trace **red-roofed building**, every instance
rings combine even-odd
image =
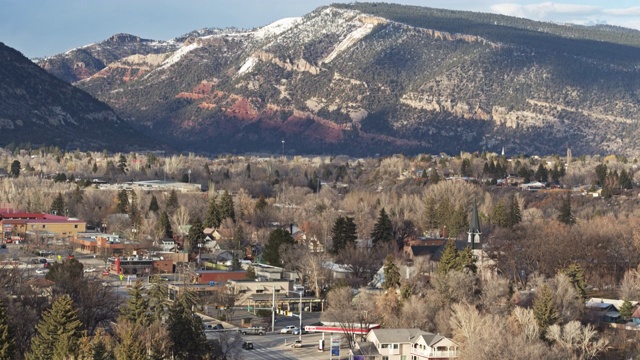
[[[11,209],[1,209],[7,211],[0,211],[0,228],[3,242],[19,241],[23,240],[29,236],[33,239],[56,238],[61,239],[65,239],[75,238],[79,232],[86,232],[86,222],[75,218],[69,218],[57,215],[42,213],[36,213],[16,212]]]

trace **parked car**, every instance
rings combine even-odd
[[[49,270],[45,268],[40,268],[35,271],[37,275],[38,274],[44,274],[48,273]]]
[[[242,344],[242,348],[248,350],[252,350],[254,347],[252,342],[250,341],[246,341]]]
[[[299,331],[299,330],[296,326],[292,325],[288,325],[290,326],[287,326],[282,329],[281,329],[280,333],[283,334],[293,333],[295,331]]]
[[[205,330],[220,330],[224,329],[223,325],[219,324],[204,324]]]
[[[302,341],[300,340],[295,340],[295,342],[290,346],[293,348],[302,348]]]
[[[85,273],[92,273],[96,271],[97,270],[93,267],[90,267],[86,268],[82,271]]]

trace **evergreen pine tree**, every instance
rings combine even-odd
[[[579,264],[571,264],[563,271],[567,276],[571,282],[574,286],[578,294],[580,300],[586,301],[587,293],[587,285],[585,279],[584,271]]]
[[[0,300],[0,360],[13,360],[16,348],[15,343],[14,332],[12,327],[9,323],[9,321],[4,304]]]
[[[384,207],[380,211],[378,219],[376,223],[370,236],[374,244],[382,243],[382,242],[386,243],[390,242],[393,238],[393,228],[391,220],[386,213]]]
[[[264,210],[268,205],[264,195],[262,193],[256,202],[254,208],[256,212],[260,212]]]
[[[121,173],[126,174],[128,170],[127,165],[127,160],[125,156],[121,154],[119,157],[117,168],[119,169]]]
[[[506,212],[506,208],[502,200],[499,200],[495,207],[494,208],[492,214],[492,219],[495,224],[500,227],[507,227],[508,221],[508,216]]]
[[[440,177],[437,170],[436,168],[432,169],[429,179],[430,183],[435,184],[436,184],[440,181]]]
[[[250,280],[252,280],[256,278],[257,277],[255,271],[254,267],[253,266],[249,266],[246,271],[246,278]]]
[[[290,233],[283,229],[279,228],[272,231],[269,236],[267,243],[264,248],[262,256],[262,260],[267,264],[275,266],[282,266],[282,262],[280,256],[281,246],[287,244],[292,245],[294,244],[294,240]]]
[[[332,252],[337,255],[339,252],[350,244],[354,243],[357,238],[357,229],[352,217],[345,217],[339,216],[336,220],[332,229],[332,237],[333,243]]]
[[[85,360],[109,360],[114,359],[114,355],[107,343],[108,336],[102,328],[98,328],[93,336],[89,336],[85,333],[83,337],[81,338],[79,347],[80,349],[78,358]]]
[[[571,209],[571,194],[567,193],[565,198],[562,201],[560,206],[558,210],[559,212],[557,219],[561,222],[568,225],[573,225],[576,221]]]
[[[160,220],[158,225],[164,237],[169,238],[173,238],[173,234],[171,224],[168,215],[166,211],[163,211],[160,217]]]
[[[509,209],[508,214],[508,221],[507,223],[508,227],[512,227],[521,222],[522,218],[519,204],[515,195],[515,193],[512,193],[510,197]]]
[[[445,274],[452,270],[455,270],[459,268],[458,253],[455,244],[453,240],[448,240],[446,244],[443,252],[438,263],[437,272],[439,274]]]
[[[65,206],[63,198],[61,193],[58,193],[58,194],[51,204],[51,212],[55,214],[60,216],[64,216],[65,214]]]
[[[221,223],[221,218],[219,210],[218,205],[214,196],[212,196],[209,202],[207,213],[204,224],[205,227],[212,228],[214,229],[219,227]]]
[[[596,185],[602,186],[603,188],[605,184],[605,180],[607,176],[608,172],[606,164],[600,164],[595,167],[596,179],[597,177]]]
[[[460,175],[463,177],[470,177],[472,176],[471,161],[468,159],[463,159],[461,164]]]
[[[476,272],[477,268],[475,264],[475,259],[473,255],[471,247],[466,247],[462,252],[458,252],[458,256],[457,261],[458,264],[456,270],[460,271],[466,269],[474,273]]]
[[[82,324],[78,319],[78,311],[74,308],[70,296],[65,294],[60,297],[53,303],[52,308],[44,312],[41,319],[36,328],[37,335],[32,338],[30,350],[26,355],[26,360],[62,360],[76,357],[77,355]]]
[[[631,189],[632,187],[632,183],[631,179],[629,175],[625,169],[623,169],[620,173],[618,181],[620,188],[625,189]]]
[[[488,163],[486,162],[485,161],[483,168],[483,175],[488,175],[492,174],[490,172],[490,168]]]
[[[128,213],[129,205],[129,200],[128,196],[127,191],[123,189],[119,192],[118,193],[116,201],[116,207],[115,209],[116,213],[126,214]]]
[[[169,310],[167,322],[167,328],[169,331],[169,335],[173,345],[173,353],[176,360],[183,360],[199,359],[202,355],[206,353],[206,338],[202,321],[199,317],[194,315],[189,306],[183,301],[177,300],[172,305]]]
[[[10,173],[12,176],[17,178],[19,176],[21,169],[21,165],[20,161],[16,160],[14,160],[11,164],[10,169]]]
[[[237,256],[234,255],[233,260],[232,258],[231,269],[233,271],[237,271],[242,269],[241,264]]]
[[[541,336],[543,336],[549,326],[559,322],[559,316],[551,291],[546,284],[541,287],[536,295],[533,305],[534,318],[540,330]]]
[[[548,179],[548,171],[544,166],[542,163],[540,163],[534,175],[534,177],[537,181],[542,182],[546,182]]]
[[[92,171],[93,173],[97,173],[98,169],[97,163],[94,162],[92,167]]]
[[[116,324],[115,332],[116,344],[114,354],[116,360],[147,360],[147,352],[146,345],[144,341],[144,329],[142,326],[135,324],[123,319]]]
[[[235,215],[234,204],[232,196],[226,190],[221,197],[220,206],[220,218],[223,219],[230,218],[234,221],[236,220]]]
[[[630,320],[634,310],[633,311],[633,306],[631,302],[626,299],[625,299],[622,305],[621,305],[619,313],[621,318],[626,321]]]
[[[166,211],[168,214],[172,214],[176,211],[179,206],[179,203],[177,195],[175,189],[172,189],[166,203]]]
[[[137,281],[129,292],[129,298],[124,306],[120,307],[120,313],[122,318],[125,319],[133,324],[139,325],[145,327],[151,323],[151,317],[149,314],[149,303],[145,296],[141,282]]]
[[[456,210],[451,213],[447,214],[448,218],[447,222],[446,222],[451,236],[456,236],[464,231],[469,228],[468,217],[468,211],[460,204]]]
[[[240,222],[236,226],[234,233],[233,240],[233,248],[234,250],[238,250],[242,249],[245,243],[245,239],[244,228]]]
[[[151,281],[151,285],[148,291],[148,303],[152,313],[151,316],[153,320],[158,321],[162,321],[164,316],[167,305],[168,289],[166,285],[160,278],[156,277]]]
[[[199,217],[196,217],[191,224],[187,237],[189,244],[191,253],[196,253],[198,250],[198,244],[203,243],[204,232],[204,228],[202,223]]]
[[[155,195],[152,195],[149,206],[149,212],[154,212],[154,213],[159,211],[159,207],[157,199]]]
[[[383,269],[384,277],[384,281],[382,285],[384,289],[397,289],[400,285],[400,279],[401,277],[398,268],[395,263],[392,255],[388,255],[385,261]]]
[[[424,210],[425,225],[426,229],[435,229],[439,227],[438,217],[437,217],[435,200],[429,196],[425,202],[425,212]]]

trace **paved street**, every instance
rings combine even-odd
[[[302,335],[303,348],[294,349],[289,346],[299,339],[299,335],[283,334],[276,333],[262,336],[254,335],[248,335],[243,338],[248,341],[252,341],[254,345],[254,350],[245,350],[245,359],[263,359],[267,360],[286,359],[330,359],[329,347],[330,339],[328,334],[325,335],[325,352],[318,352],[318,344],[323,335],[314,333]],[[344,344],[341,348],[341,355],[340,359],[348,359],[348,349]],[[332,359],[338,360],[337,356]]]

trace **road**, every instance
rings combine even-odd
[[[325,360],[330,358],[330,353],[329,348],[330,342],[330,338],[328,334],[325,335],[325,352],[318,351],[319,341],[322,337],[322,334],[314,333],[302,335],[302,339],[303,347],[294,349],[289,346],[299,339],[297,335],[275,333],[262,336],[256,335],[248,335],[244,336],[245,340],[252,341],[254,345],[254,350],[244,350],[245,359],[275,360],[282,359],[288,360],[293,359],[320,359]],[[341,348],[341,355],[340,359],[348,359],[348,349],[344,344]],[[332,358],[338,360],[337,356]]]

